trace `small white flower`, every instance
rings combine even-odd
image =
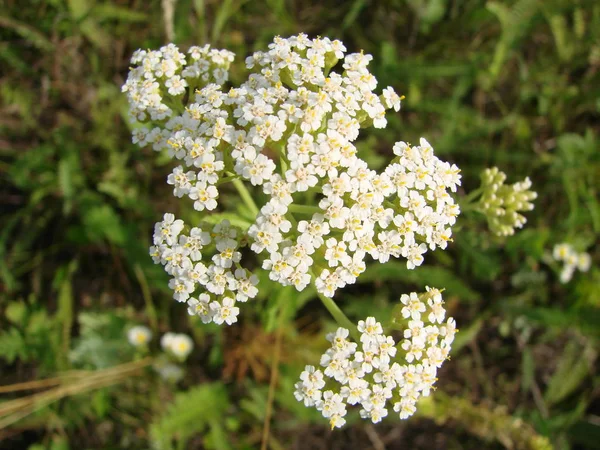
[[[156,369],[161,378],[166,381],[172,383],[176,383],[182,379],[185,373],[183,369],[179,366],[171,363],[167,363],[159,366]]]
[[[175,220],[174,214],[166,213],[162,222],[158,222],[155,226],[154,237],[154,243],[157,245],[164,243],[168,245],[174,245],[179,234],[183,230],[184,222],[179,219]]]
[[[213,312],[213,321],[217,324],[227,323],[227,326],[237,322],[237,317],[239,313],[239,308],[235,306],[235,300],[229,297],[224,297],[221,303],[215,302],[211,302],[210,307]]]
[[[187,86],[186,80],[177,75],[175,75],[170,77],[170,78],[166,80],[165,85],[168,89],[168,93],[174,96],[178,96],[184,93]]]
[[[591,265],[591,258],[589,254],[587,253],[580,253],[578,256],[577,264],[577,268],[582,272],[586,272],[590,269]]]
[[[135,326],[130,329],[127,334],[129,343],[136,347],[143,347],[147,345],[150,341],[152,337],[152,333],[149,328],[139,325],[141,326]]]
[[[170,332],[166,332],[161,338],[161,347],[166,351],[170,351],[170,348],[174,338],[177,334]]]
[[[193,350],[194,344],[191,338],[184,334],[174,334],[168,341],[168,346],[166,349],[172,353],[176,357],[181,360],[185,360],[191,352]]]
[[[174,291],[173,298],[179,302],[185,302],[189,298],[190,294],[194,289],[194,284],[189,279],[183,278],[174,278],[169,281],[169,287]]]
[[[216,199],[218,196],[218,192],[215,186],[209,185],[205,182],[197,182],[194,186],[190,188],[188,195],[193,200],[195,200],[194,205],[194,209],[201,211],[205,209],[209,210],[213,210],[217,207],[217,203]]]
[[[373,317],[369,317],[364,321],[359,321],[357,327],[358,331],[362,333],[361,340],[364,344],[369,344],[377,342],[377,337],[383,333],[382,325]]]
[[[401,104],[401,98],[396,93],[392,87],[388,87],[383,90],[383,97],[384,103],[387,108],[393,108],[396,112],[400,110]]]
[[[553,250],[553,256],[555,260],[560,261],[566,261],[569,256],[576,253],[570,244],[565,243],[561,243],[556,245]]]
[[[197,299],[193,297],[187,300],[188,308],[188,315],[198,315],[201,319],[203,323],[210,323],[213,318],[213,311],[210,307],[210,302],[211,300],[209,295],[203,292]]]

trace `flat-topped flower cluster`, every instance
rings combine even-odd
[[[176,300],[188,303],[190,314],[198,314],[204,322],[235,323],[239,310],[236,304],[257,295],[257,278],[249,269],[261,264],[273,281],[302,290],[312,282],[320,293],[331,298],[338,289],[353,283],[366,268],[367,256],[384,264],[390,257],[405,258],[409,269],[421,265],[426,250],[447,247],[459,209],[451,195],[460,183],[459,168],[437,158],[425,138],[417,146],[398,141],[393,148],[394,158],[380,174],[358,157],[354,143],[362,127],[386,127],[386,109],[400,110],[401,98],[388,86],[380,96],[374,93],[377,81],[367,68],[372,56],[361,53],[347,54],[342,42],[325,38],[310,39],[301,34],[285,39],[277,37],[266,52],[257,52],[246,59],[249,78],[238,87],[224,88],[233,53],[192,46],[186,55],[171,44],[156,51],[137,51],[132,59],[133,68],[123,89],[129,97],[131,118],[143,124],[134,130],[134,143],[167,151],[179,164],[167,178],[176,197],[188,197],[196,210],[211,214],[220,212],[219,194],[231,181],[238,190],[251,188],[261,193],[252,197],[263,201],[248,228],[233,227],[226,219],[214,226],[203,222],[187,225],[169,213],[156,226],[151,256],[173,277],[170,283]],[[245,246],[259,257],[241,257]]]
[[[296,383],[295,397],[307,406],[314,407],[330,420],[331,428],[344,426],[348,405],[360,405],[360,416],[376,423],[388,415],[387,404],[391,403],[401,419],[409,418],[416,410],[416,403],[421,396],[428,396],[436,380],[437,370],[448,357],[456,330],[454,319],[450,318],[445,321],[445,311],[440,290],[428,288],[426,293],[420,295],[413,293],[401,297],[402,306],[401,315],[407,322],[400,345],[390,336],[384,334],[382,325],[372,317],[358,323],[360,335],[360,347],[349,339],[349,329],[341,328],[327,336],[332,345],[320,359],[322,370],[309,365],[300,375],[300,381]]]

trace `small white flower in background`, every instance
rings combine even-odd
[[[591,258],[589,254],[585,252],[577,252],[573,247],[573,246],[567,243],[558,243],[553,249],[552,255],[555,260],[561,262],[564,264],[559,276],[561,283],[566,283],[571,280],[576,270],[583,272],[587,272],[591,266]]]
[[[170,351],[170,347],[174,337],[176,336],[176,334],[171,332],[166,332],[161,338],[160,343],[162,348],[166,351]]]
[[[192,339],[188,336],[184,334],[179,334],[168,332],[161,337],[161,347],[167,352],[173,355],[180,360],[185,360],[194,348],[194,344]]]
[[[427,288],[427,292],[422,294],[411,293],[402,297],[402,317],[412,317],[404,331],[404,338],[398,346],[392,336],[385,335],[381,324],[372,317],[359,321],[357,329],[360,333],[360,351],[356,351],[359,344],[349,341],[349,330],[341,328],[327,336],[332,345],[321,358],[322,371],[310,365],[305,368],[295,386],[295,398],[309,407],[314,407],[329,419],[331,428],[345,425],[346,405],[360,405],[360,417],[376,423],[388,415],[387,403],[391,403],[401,419],[405,419],[414,414],[419,397],[429,395],[436,380],[437,371],[448,357],[456,330],[454,319],[450,318],[443,322],[445,315],[441,293],[438,289]],[[330,389],[322,391],[326,387]]]
[[[590,269],[591,265],[591,258],[589,254],[587,253],[580,253],[578,256],[577,263],[577,267],[580,271],[585,272],[586,272]]]
[[[573,248],[570,244],[564,243],[559,243],[561,244],[556,244],[553,250],[553,258],[557,261],[565,261],[572,255],[576,253]]]
[[[147,327],[139,325],[140,326],[135,326],[129,329],[127,336],[130,344],[136,347],[143,347],[147,346],[150,341],[152,337],[152,331]]]
[[[177,365],[172,363],[167,363],[154,368],[158,373],[162,379],[170,383],[176,383],[182,379],[185,373],[184,369]]]

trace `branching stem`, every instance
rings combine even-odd
[[[318,292],[318,297],[329,312],[335,320],[340,326],[348,329],[351,335],[356,341],[356,342],[360,342],[360,336],[356,327],[333,300],[333,299],[326,296]]]
[[[290,204],[288,207],[289,211],[295,213],[308,214],[321,213],[323,212],[319,207],[310,205],[306,205]]]
[[[258,216],[259,210],[250,193],[244,184],[240,179],[232,178],[231,180],[233,184],[242,198],[244,202],[254,216]],[[235,176],[231,173],[227,173],[228,176]]]

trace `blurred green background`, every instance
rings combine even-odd
[[[600,333],[599,205],[600,151],[600,4],[594,0],[523,0],[513,1],[393,0],[387,1],[197,0],[159,1],[119,0],[0,0],[0,448],[42,450],[121,448],[144,449],[253,449],[265,441],[271,449],[600,449],[600,376],[597,370]],[[429,253],[424,266],[408,272],[400,261],[370,268],[357,285],[338,293],[337,302],[351,318],[385,317],[400,294],[431,286],[445,287],[446,306],[461,328],[451,358],[439,373],[438,389],[407,422],[390,417],[377,427],[351,418],[344,430],[331,432],[322,416],[295,401],[292,386],[304,364],[314,363],[326,345],[323,332],[335,326],[320,303],[308,295],[270,296],[268,291],[243,311],[243,321],[232,327],[205,326],[188,318],[185,307],[172,301],[165,273],[148,257],[152,228],[166,210],[185,216],[187,203],[175,201],[165,180],[173,165],[166,157],[131,144],[125,96],[120,93],[134,49],[157,47],[171,41],[182,47],[206,43],[236,52],[231,82],[244,80],[243,59],[251,51],[265,48],[275,35],[287,36],[300,32],[342,39],[350,51],[362,50],[375,56],[371,66],[382,87],[390,85],[406,96],[401,113],[389,115],[389,127],[363,135],[358,148],[373,167],[382,166],[395,140],[415,141],[425,135],[441,158],[460,165],[465,192],[477,188],[481,170],[495,165],[507,173],[510,184],[529,175],[539,196],[525,228],[506,240],[491,236],[480,217],[461,215],[449,251]],[[195,346],[180,382],[165,382],[150,367],[153,361],[127,344],[127,329],[141,323],[153,329],[152,355],[157,353],[159,336],[168,330],[193,335]],[[564,285],[558,282],[559,266],[548,256],[555,244],[566,241],[592,254],[592,269]]]

